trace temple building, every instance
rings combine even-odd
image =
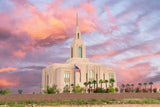
[[[81,38],[81,34],[78,23],[78,14],[77,12],[76,21],[76,27],[74,35],[74,39],[70,47],[70,58],[66,61],[67,62],[62,64],[60,63],[55,63],[44,68],[42,74],[42,90],[46,90],[47,86],[53,86],[55,83],[57,86],[57,88],[61,91],[59,92],[63,92],[64,87],[67,85],[70,87],[71,84],[78,84],[82,87],[84,87],[84,82],[86,82],[96,80],[97,82],[97,86],[100,86],[99,80],[108,80],[108,82],[110,78],[113,78],[115,80],[114,85],[114,87],[117,87],[116,72],[112,69],[107,67],[107,66],[99,64],[99,63],[90,62],[88,58],[86,58],[86,48]],[[75,65],[79,68],[81,72],[75,72]],[[103,88],[107,87],[105,85],[105,84],[103,84]]]

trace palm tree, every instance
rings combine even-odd
[[[130,84],[126,84],[126,86],[129,93],[130,91]]]
[[[145,89],[146,91],[146,87],[147,83],[144,83]]]
[[[90,85],[93,83],[90,81],[88,82],[89,86],[90,89]]]
[[[152,93],[152,88],[153,82],[149,82],[150,88]]]
[[[132,88],[133,91],[134,84],[131,84]]]
[[[138,84],[140,87],[141,89],[141,85],[143,84],[139,83]]]
[[[113,85],[111,86],[114,86],[114,83],[115,81],[112,77],[109,82]]]
[[[124,93],[125,84],[121,84],[122,89],[123,87],[123,91]]]
[[[87,90],[88,83],[89,82],[84,82],[85,87]]]
[[[88,82],[84,82],[85,87],[87,88],[88,84]]]
[[[129,85],[131,84],[126,84],[127,87],[131,86]]]
[[[95,90],[95,85],[97,82],[98,81],[94,80],[91,82],[94,84],[94,88]]]
[[[89,86],[90,93],[91,93],[91,86],[90,85],[93,83],[90,81],[88,82]]]
[[[106,88],[107,90],[107,86],[108,80],[105,80],[104,83],[106,83]]]
[[[102,87],[103,80],[101,80],[103,79],[99,80],[100,85],[101,83],[101,89]]]

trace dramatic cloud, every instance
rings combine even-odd
[[[76,21],[76,11],[78,10],[79,24],[82,35],[82,39],[86,46],[87,51],[86,55],[91,61],[101,63],[114,69],[117,73],[118,85],[122,83],[129,83],[148,82],[153,81],[158,88],[160,82],[159,78],[160,66],[159,62],[160,58],[160,49],[159,45],[160,39],[160,20],[159,15],[160,3],[156,0],[136,0],[132,1],[126,0],[121,1],[111,0],[102,0],[101,2],[98,0],[90,1],[73,0],[69,1],[63,0],[38,0],[40,1],[32,0],[0,0],[0,69],[0,88],[8,87],[12,89],[13,93],[17,93],[17,89],[23,89],[25,93],[31,93],[34,91],[40,92],[42,69],[51,64],[58,63],[65,63],[69,56],[69,49],[74,36]]]

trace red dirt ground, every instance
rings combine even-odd
[[[29,100],[36,101],[44,101],[61,100],[71,100],[84,99],[88,100],[89,99],[105,99],[107,98],[120,100],[118,99],[129,99],[150,98],[160,98],[160,93],[119,93],[115,94],[101,93],[84,94],[77,94],[71,93],[69,94],[25,94],[19,95],[17,94],[13,95],[15,94],[7,95],[0,95],[0,101],[25,101]]]

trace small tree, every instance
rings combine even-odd
[[[35,94],[35,92],[31,93],[34,94]]]
[[[21,94],[22,94],[23,90],[18,90],[18,93]]]

